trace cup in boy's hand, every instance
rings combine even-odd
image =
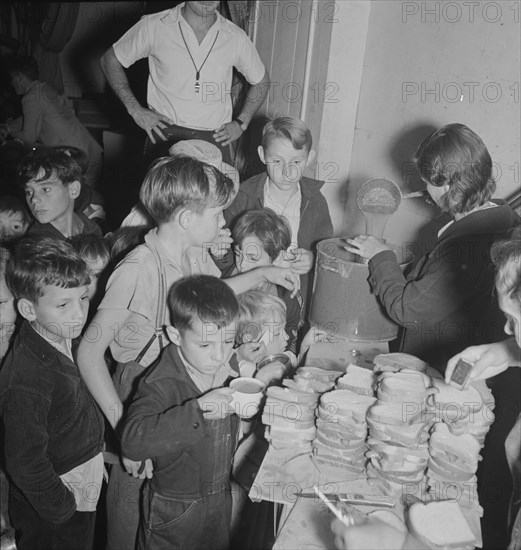
[[[230,406],[232,402],[232,398],[233,390],[230,388],[221,387],[210,391],[198,398],[197,400],[203,413],[204,418],[210,420],[216,420],[224,418],[233,412],[233,410]]]
[[[244,377],[240,377],[233,380],[230,384],[230,389],[233,391],[230,406],[240,418],[245,419],[251,418],[257,413],[264,394],[263,391],[266,386],[262,381],[255,378]]]

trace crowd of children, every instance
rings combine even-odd
[[[15,530],[17,548],[91,549],[95,544],[95,509],[103,510],[104,538],[109,549],[158,548],[229,548],[232,511],[231,484],[233,458],[240,440],[247,438],[248,429],[231,408],[230,380],[240,376],[257,377],[266,385],[277,383],[296,365],[305,313],[302,292],[313,265],[313,246],[322,238],[333,236],[331,224],[320,182],[303,177],[303,169],[312,156],[310,133],[299,120],[286,117],[272,121],[266,128],[262,147],[268,156],[266,188],[273,202],[253,206],[241,203],[239,182],[198,143],[181,142],[166,156],[152,161],[140,189],[140,205],[146,217],[107,232],[102,204],[95,189],[85,187],[85,155],[75,147],[39,147],[26,153],[16,166],[20,197],[2,197],[0,210],[1,252],[2,366],[0,372],[0,411],[4,428],[3,484],[9,481],[9,504],[2,508],[2,523]],[[257,365],[264,356],[284,353],[289,362],[275,362],[258,370]],[[316,217],[308,196],[320,204],[320,217]],[[299,230],[301,211],[305,220],[306,232]],[[283,195],[285,208],[277,208]]]
[[[139,202],[121,227],[107,230],[101,199],[94,188],[85,188],[85,155],[74,146],[39,147],[24,154],[16,170],[22,197],[2,197],[0,207],[0,299],[1,325],[0,413],[3,425],[2,497],[9,482],[9,504],[2,508],[2,524],[15,530],[17,549],[93,549],[96,525],[103,525],[102,543],[110,550],[239,547],[233,533],[248,531],[245,497],[248,487],[233,459],[250,453],[258,465],[266,448],[259,414],[253,424],[241,421],[232,407],[231,379],[256,376],[266,387],[291,374],[314,337],[306,326],[317,242],[332,237],[333,229],[321,182],[302,175],[314,156],[311,133],[301,120],[281,116],[266,123],[258,153],[267,170],[240,184],[200,141],[180,143],[151,163],[140,188]],[[506,205],[490,201],[494,188],[490,158],[480,139],[464,125],[448,125],[429,137],[417,152],[420,172],[434,201],[453,215],[453,222],[441,231],[437,253],[422,260],[406,280],[386,246],[368,235],[346,240],[348,249],[369,258],[370,283],[393,318],[408,329],[408,342],[413,341],[415,323],[462,319],[468,294],[485,318],[492,318],[492,277],[487,254],[494,240],[504,237],[518,219]],[[462,266],[448,259],[443,247],[447,242],[465,258],[470,244],[480,243],[478,258]],[[481,341],[461,342],[458,350],[437,341],[432,347],[449,354]],[[443,173],[443,166],[470,166],[473,172]],[[276,354],[285,358],[259,368],[262,358]],[[103,521],[96,523],[96,509],[103,511]],[[413,347],[419,356],[427,350]]]

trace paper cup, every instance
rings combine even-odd
[[[232,399],[230,406],[240,418],[247,419],[252,417],[257,413],[264,394],[265,384],[258,379],[246,377],[239,377],[230,382],[230,387],[234,390],[232,394]]]

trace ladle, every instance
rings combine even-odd
[[[363,183],[358,192],[357,197],[357,205],[364,215],[366,222],[366,234],[371,235],[383,241],[383,233],[390,216],[395,213],[399,206],[402,199],[420,197],[424,195],[425,191],[414,192],[402,195],[400,188],[393,182],[387,178],[379,177],[375,177],[370,179]]]

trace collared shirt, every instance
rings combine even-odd
[[[298,247],[298,235],[300,224],[300,212],[302,200],[302,193],[299,184],[296,192],[291,196],[286,204],[281,204],[271,198],[270,191],[270,186],[269,179],[267,176],[264,186],[264,206],[273,210],[280,216],[285,217],[289,223],[291,231],[291,244],[290,249]]]
[[[178,353],[180,358],[185,367],[187,373],[199,390],[204,393],[213,388],[220,388],[230,376],[235,376],[235,374],[231,368],[229,362],[227,361],[216,370],[212,376],[205,375],[189,363],[184,356],[180,347],[178,347]]]
[[[118,61],[126,68],[143,58],[148,58],[150,75],[147,90],[147,99],[149,108],[169,117],[177,125],[197,129],[214,130],[224,123],[231,121],[232,114],[231,87],[234,66],[250,84],[258,84],[265,75],[265,68],[255,47],[244,31],[218,13],[217,19],[200,44],[190,26],[181,14],[184,3],[174,8],[145,16],[122,36],[113,46]],[[194,64],[200,69],[200,92],[195,93],[196,71]]]
[[[139,354],[154,334],[159,303],[159,269],[163,269],[166,281],[165,298],[169,288],[176,281],[185,276],[203,274],[220,277],[220,271],[215,264],[206,248],[193,246],[187,252],[189,272],[184,272],[168,250],[162,246],[157,237],[157,227],[147,233],[145,237],[145,245],[140,245],[129,253],[117,266],[108,281],[105,295],[98,309],[124,309],[129,311],[130,315],[123,326],[113,328],[114,338],[110,346],[114,359],[119,362],[125,363],[135,360]],[[140,362],[145,368],[159,356],[160,346],[157,338],[147,351]],[[169,324],[169,312],[165,302],[164,306],[163,325]],[[151,249],[155,249],[161,262],[159,267]]]

